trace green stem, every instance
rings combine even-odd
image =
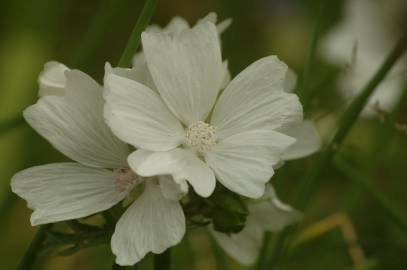
[[[384,211],[387,215],[389,219],[393,221],[403,232],[407,234],[407,222],[403,216],[399,212],[396,207],[392,204],[388,198],[379,191],[375,189],[363,175],[354,170],[350,164],[340,157],[336,157],[334,160],[334,164],[337,169],[353,183],[359,187],[373,199]]]
[[[132,32],[128,41],[125,49],[119,61],[118,66],[126,68],[131,66],[131,61],[139,46],[141,37],[141,34],[145,29],[149,23],[153,15],[157,2],[156,0],[146,0],[145,4],[141,13]]]
[[[316,164],[309,169],[295,201],[294,206],[301,210],[305,209],[313,193],[317,190],[319,183],[321,174],[330,163],[335,155],[339,150],[342,143],[363,109],[369,98],[379,83],[383,80],[394,64],[404,52],[407,45],[405,36],[403,36],[397,43],[382,65],[362,91],[361,94],[354,99],[346,111],[341,119],[339,127],[332,139],[321,152],[319,159]],[[268,261],[269,269],[273,269],[273,266],[277,264],[282,256],[287,238],[293,229],[291,227],[286,229],[278,236],[277,245],[273,252],[271,261]]]
[[[154,270],[170,270],[171,268],[171,250],[169,247],[164,253],[160,254],[154,254]]]
[[[17,267],[17,270],[27,270],[31,269],[32,265],[34,262],[37,256],[46,237],[47,232],[52,224],[48,224],[40,227],[36,234],[35,234],[34,238],[30,244],[23,257],[19,263]]]
[[[318,41],[319,39],[320,27],[323,14],[323,3],[318,12],[317,18],[315,22],[311,41],[309,51],[308,57],[302,74],[301,80],[298,87],[297,92],[302,100],[303,107],[307,107],[312,93],[310,93],[310,83],[312,67],[314,66],[316,55]]]

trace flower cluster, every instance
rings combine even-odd
[[[252,64],[231,80],[226,61],[222,59],[219,35],[229,26],[229,19],[216,25],[216,15],[211,13],[191,28],[183,18],[174,18],[166,28],[150,27],[142,34],[143,51],[135,56],[132,68],[113,68],[106,63],[104,85],[100,85],[83,72],[70,69],[62,64],[54,62],[47,63],[39,79],[39,101],[24,111],[26,122],[73,162],[56,163],[29,168],[16,174],[11,181],[12,190],[28,202],[28,206],[34,210],[30,221],[34,225],[81,218],[107,210],[125,199],[127,208],[118,220],[110,244],[119,265],[134,265],[149,252],[159,253],[180,242],[186,232],[186,220],[190,214],[188,203],[197,199],[228,196],[214,189],[223,189],[237,197],[247,211],[240,228],[229,231],[222,230],[214,215],[191,213],[213,219],[208,228],[226,252],[244,264],[254,263],[265,231],[276,231],[300,219],[302,214],[278,200],[269,182],[275,171],[284,161],[307,156],[320,148],[319,137],[312,122],[303,119],[302,107],[296,95],[290,92],[295,78],[285,64],[275,56],[265,57]]]

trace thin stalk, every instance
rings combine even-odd
[[[19,263],[17,267],[17,270],[27,270],[31,269],[34,262],[37,256],[46,237],[47,232],[52,224],[48,224],[40,227],[29,246],[20,262]]]
[[[407,222],[403,216],[387,197],[373,187],[366,178],[360,173],[353,169],[351,165],[347,161],[337,156],[334,160],[334,164],[337,170],[340,172],[356,185],[360,188],[374,200],[384,211],[387,216],[391,220],[407,235]]]
[[[170,270],[171,268],[171,250],[169,247],[164,253],[160,254],[154,254],[154,270]]]
[[[139,46],[141,38],[141,34],[145,29],[149,23],[153,15],[157,2],[156,0],[146,0],[145,4],[141,13],[132,32],[128,41],[125,49],[119,61],[118,66],[121,67],[128,67],[131,65],[131,61]]]
[[[302,100],[304,107],[307,107],[311,96],[310,89],[310,85],[312,69],[314,65],[316,56],[317,46],[319,38],[320,28],[321,22],[323,15],[324,4],[322,4],[318,12],[318,13],[313,30],[312,38],[310,43],[309,52],[307,59],[301,78],[297,91],[298,94]]]
[[[377,86],[385,77],[391,68],[404,52],[407,45],[405,36],[403,36],[397,43],[382,65],[358,96],[353,100],[341,119],[339,127],[331,140],[324,148],[321,152],[319,159],[315,165],[310,168],[299,190],[294,206],[301,210],[305,209],[313,193],[317,190],[320,180],[320,176],[324,169],[329,166],[334,156],[339,150],[341,145],[366,104],[369,98]],[[272,269],[279,261],[284,252],[285,243],[291,232],[293,227],[291,227],[286,229],[278,236],[277,245],[273,252],[271,259],[267,265],[269,265],[268,269]]]

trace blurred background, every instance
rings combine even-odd
[[[100,82],[103,75],[104,62],[117,63],[144,1],[118,0],[1,0],[0,17],[0,240],[0,270],[14,269],[36,231],[29,223],[30,211],[23,200],[11,194],[9,183],[11,176],[19,170],[32,166],[66,159],[40,137],[21,120],[22,110],[37,100],[37,77],[46,61],[55,60],[84,71]],[[306,107],[306,115],[316,122],[325,143],[338,125],[338,118],[346,107],[347,99],[341,92],[338,79],[346,66],[329,60],[321,52],[323,40],[346,16],[346,1],[292,0],[195,0],[160,0],[152,23],[164,26],[173,16],[182,16],[192,24],[212,11],[216,12],[220,20],[232,18],[233,24],[222,36],[223,57],[228,61],[233,76],[255,60],[271,54],[279,55],[300,77],[308,62],[311,44],[317,30],[318,41],[307,85],[313,95]],[[325,169],[324,176],[305,213],[305,220],[301,225],[299,239],[281,263],[281,269],[407,269],[407,235],[362,187],[333,166]],[[385,196],[403,218],[407,219],[407,104],[404,94],[391,109],[373,108],[373,116],[360,118],[349,135],[340,153],[368,183]],[[221,269],[221,260],[231,269],[252,269],[239,265],[213,245],[204,229],[197,229],[189,232],[181,244],[173,249],[173,270],[202,270]],[[39,258],[35,269],[81,270],[94,269],[111,269],[113,258],[108,245],[85,250],[75,255],[64,257],[48,254]],[[289,162],[279,170],[272,181],[281,199],[290,204],[307,170],[315,161],[315,155],[305,159]],[[391,8],[402,12],[395,0],[391,1]],[[149,255],[142,269],[149,269],[151,260]],[[401,18],[395,21],[399,30],[404,25]],[[407,79],[405,69],[401,68],[398,75]],[[383,14],[393,17],[389,10],[383,9]],[[388,52],[380,51],[384,58]],[[272,242],[276,235],[271,235]]]

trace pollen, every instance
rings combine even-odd
[[[191,148],[202,154],[210,150],[215,145],[217,140],[216,135],[215,128],[207,123],[201,121],[197,121],[189,126],[186,131],[186,146]]]
[[[141,180],[139,178],[130,168],[126,167],[121,167],[114,170],[113,171],[113,179],[117,189],[121,191],[130,190]]]

